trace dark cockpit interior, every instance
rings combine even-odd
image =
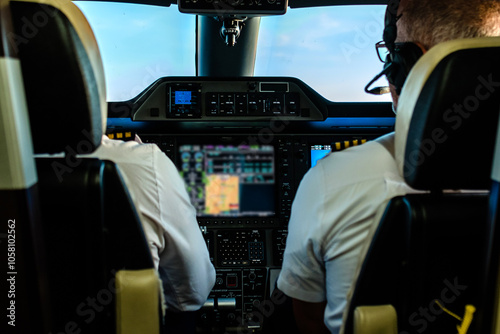
[[[9,167],[6,179],[13,179],[16,168],[27,172],[25,188],[9,185],[0,189],[0,196],[13,210],[1,211],[4,221],[16,221],[19,261],[11,275],[18,283],[17,319],[20,323],[32,319],[11,333],[133,333],[125,328],[136,328],[157,333],[167,328],[176,333],[296,333],[290,308],[276,294],[276,282],[281,271],[294,199],[303,176],[324,157],[371,141],[395,130],[396,118],[384,77],[371,80],[384,68],[374,44],[381,40],[387,1],[307,0],[179,0],[73,1],[89,22],[83,28],[75,25],[73,17],[54,1],[0,0],[0,31],[7,58],[19,59],[24,88],[5,84],[5,94],[20,100],[0,109],[26,113],[21,121],[30,140],[17,133],[18,145],[5,140],[22,158],[7,157],[25,167]],[[439,292],[443,282],[466,282],[471,288],[458,299],[461,315],[466,304],[475,303],[479,311],[471,333],[494,333],[498,299],[485,297],[487,289],[497,288],[498,240],[497,218],[498,178],[493,167],[498,116],[494,114],[478,125],[463,128],[468,140],[450,140],[441,160],[427,159],[416,167],[415,187],[426,193],[393,199],[381,218],[380,230],[371,231],[375,237],[352,293],[352,304],[345,314],[345,333],[364,334],[353,323],[355,306],[392,304],[397,310],[401,333],[422,332],[412,322],[413,310]],[[215,285],[199,311],[163,315],[154,272],[136,208],[115,165],[108,161],[80,157],[98,147],[102,133],[112,139],[155,144],[174,163],[185,186],[212,263],[216,270]],[[454,48],[442,65],[428,65],[434,76],[414,91],[415,104],[432,115],[409,129],[408,141],[421,156],[427,153],[425,136],[447,126],[431,116],[459,95],[475,89],[474,84],[459,86],[460,75],[488,77],[489,69],[497,79],[498,67],[491,64],[499,52],[500,43],[497,38],[487,45],[487,52],[467,51],[456,56]],[[87,53],[87,42],[80,31],[92,30],[101,54]],[[91,74],[95,57],[101,57],[106,85]],[[492,83],[490,103],[477,108],[481,111],[498,107],[499,95]],[[438,333],[450,323],[427,319],[431,333]],[[486,63],[458,73],[479,54]],[[449,188],[474,190],[473,195],[448,195]],[[483,175],[469,183],[459,175],[469,172]],[[24,128],[4,121],[3,128]],[[367,83],[378,86],[367,95]],[[453,172],[445,172],[457,164],[463,167]],[[0,75],[11,72],[5,69],[0,61]],[[22,303],[35,295],[32,306]],[[153,328],[136,324],[155,322]],[[459,120],[469,125],[469,116]]]

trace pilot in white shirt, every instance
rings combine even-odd
[[[351,287],[361,254],[368,239],[369,232],[375,222],[377,210],[393,197],[416,191],[406,185],[398,172],[396,163],[391,153],[394,133],[391,133],[377,140],[339,152],[331,154],[318,162],[317,166],[310,169],[301,182],[293,204],[285,253],[283,267],[278,280],[278,288],[290,297],[313,303],[328,301],[324,315],[324,321],[331,333],[338,333],[341,326],[343,313],[346,306],[348,293]]]
[[[142,144],[140,140],[127,142],[116,140],[104,136],[101,144],[97,150],[89,156],[116,162],[124,178],[141,218],[144,231],[151,251],[155,266],[159,271],[165,291],[167,309],[175,311],[194,311],[199,309],[205,302],[215,282],[215,270],[210,260],[207,248],[196,219],[196,212],[189,199],[184,182],[170,159],[154,144]]]

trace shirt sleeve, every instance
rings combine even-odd
[[[106,155],[110,156],[117,151],[121,152],[119,157],[114,156],[121,170],[125,174],[137,208],[155,265],[163,282],[167,309],[179,311],[193,311],[199,309],[205,302],[215,282],[215,270],[210,260],[207,248],[197,222],[195,210],[190,201],[184,183],[172,161],[154,144],[139,144],[127,143],[119,150],[110,148]]]
[[[173,163],[155,145],[154,156],[154,162],[158,191],[158,204],[160,212],[160,219],[159,228],[162,232],[155,234],[163,237],[157,246],[159,268],[166,289],[167,307],[183,311],[193,311],[199,309],[205,302],[215,282],[215,270],[210,260],[207,247],[198,225],[195,210],[190,201],[183,181]]]
[[[182,311],[193,311],[199,309],[205,302],[215,282],[215,270],[210,260],[207,248],[197,222],[195,210],[189,199],[184,182],[171,160],[154,144],[142,144],[138,138],[134,141],[123,142],[109,139],[104,136],[102,144],[92,156],[113,161],[119,166],[140,217],[141,221],[154,263],[159,272],[164,284],[167,309]]]
[[[321,228],[323,212],[324,186],[321,180],[321,169],[319,164],[317,167],[310,169],[301,182],[297,191],[292,207],[291,219],[289,223],[289,232],[286,245],[283,264],[278,281],[278,286],[284,293],[293,298],[308,302],[320,302],[326,300],[325,289],[325,270],[321,247]]]

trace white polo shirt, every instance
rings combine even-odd
[[[328,300],[323,321],[332,333],[338,333],[341,327],[343,313],[347,303],[347,296],[360,260],[360,254],[365,244],[370,242],[367,237],[372,225],[377,223],[374,218],[379,207],[395,196],[403,195],[415,191],[406,185],[399,173],[393,155],[378,141],[383,140],[393,147],[395,134],[391,133],[379,139],[329,155],[308,171],[301,182],[292,206],[291,217],[282,270],[278,280],[278,287],[288,296],[307,302],[320,302]]]

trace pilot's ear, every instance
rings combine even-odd
[[[393,84],[389,84],[389,86],[391,97],[393,102],[392,105],[392,109],[395,114],[397,113],[397,107],[399,96],[399,95],[396,91],[396,89],[394,85]]]

